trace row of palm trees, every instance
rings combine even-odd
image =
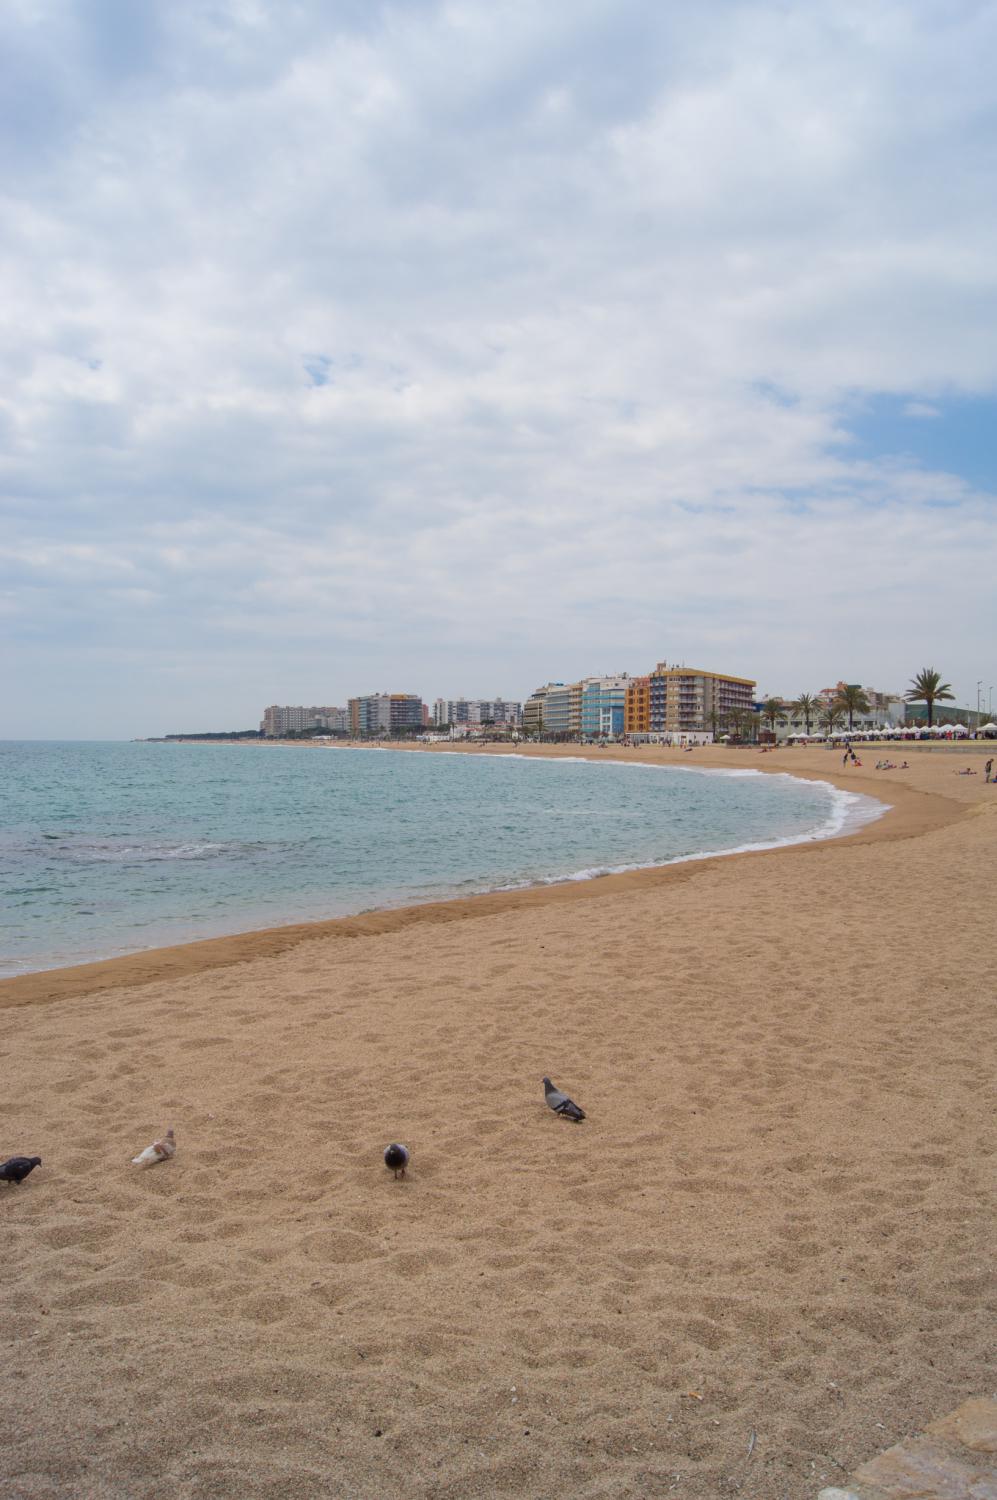
[[[803,693],[793,701],[771,698],[763,702],[759,715],[747,710],[734,710],[727,717],[727,731],[740,738],[763,722],[774,733],[777,725],[802,722],[808,736],[811,732],[811,725],[815,723],[828,735],[841,728],[847,718],[848,731],[853,732],[855,716],[870,713],[870,703],[861,686],[849,685],[841,688],[834,699],[829,702],[815,695]],[[939,673],[932,668],[923,668],[912,680],[904,696],[907,702],[926,702],[928,727],[932,726],[934,703],[954,699],[950,684],[942,682]]]

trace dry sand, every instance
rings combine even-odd
[[[910,772],[847,771],[828,751],[697,752],[695,761],[819,775],[893,801],[889,815],[853,838],[569,886],[201,944],[4,982],[0,1153],[40,1153],[45,1163],[19,1188],[0,1185],[3,1249],[1,1484],[4,1497],[277,1497],[668,1496],[803,1500],[963,1398],[992,1390],[993,949],[997,789],[953,770],[983,755],[903,748]],[[540,1077],[547,1071],[589,1111],[576,1127],[544,1109]],[[178,1134],[175,1160],[143,1171],[128,1161],[170,1123]],[[413,1150],[409,1178],[393,1181],[380,1153],[395,1138]]]

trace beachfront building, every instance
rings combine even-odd
[[[549,682],[530,695],[523,708],[523,730],[525,734],[542,736],[546,738],[577,738],[580,732],[581,714],[581,683],[569,684],[558,682]]]
[[[970,708],[960,708],[946,701],[935,703],[933,711],[933,725],[937,726],[946,724],[959,725],[969,731],[975,731],[985,726],[986,716],[983,712]],[[909,725],[927,729],[927,704],[921,703],[905,703],[905,722]]]
[[[266,708],[260,726],[261,735],[268,738],[279,738],[316,729],[347,729],[347,709],[328,706],[305,706],[271,705]]]
[[[688,735],[721,734],[732,715],[747,714],[752,711],[756,685],[754,680],[680,666],[670,666],[662,661],[649,676],[649,729],[651,734]]]
[[[493,699],[467,700],[463,698],[455,700],[444,700],[440,698],[435,701],[432,716],[434,725],[441,728],[466,726],[470,729],[486,725],[514,728],[521,724],[523,712],[521,703],[499,698]]]
[[[904,722],[909,715],[909,706],[900,693],[882,691],[862,686],[861,690],[869,703],[869,712],[853,714],[853,726],[856,731],[871,728],[894,727]],[[840,681],[833,687],[825,687],[816,696],[819,702],[826,708],[833,704],[847,688],[861,686]]]
[[[608,737],[622,734],[624,729],[626,694],[629,678],[626,673],[613,676],[585,678],[579,684],[579,719],[580,733],[583,738]]]
[[[906,717],[908,706],[901,693],[887,692],[866,688],[865,692],[870,705],[870,718],[876,723],[884,727],[894,726],[903,723]]]
[[[628,735],[647,735],[650,731],[650,677],[646,675],[627,679],[624,712],[624,733]]]
[[[422,700],[418,695],[399,693],[378,693],[350,699],[348,707],[350,733],[355,737],[401,733],[421,730],[424,726],[424,708]]]
[[[563,739],[578,739],[581,728],[581,706],[582,684],[578,683],[549,685],[544,705],[544,718],[543,733],[545,737]]]
[[[332,733],[340,733],[347,734],[350,728],[349,713],[347,707],[337,707],[328,709],[324,713],[317,715],[317,727]]]
[[[524,704],[522,722],[523,731],[525,735],[538,736],[543,733],[545,726],[545,713],[547,696],[551,689],[558,688],[564,685],[557,683],[548,683],[531,694]]]
[[[490,722],[496,726],[503,725],[509,728],[515,728],[522,724],[522,706],[521,702],[498,698],[491,700],[472,700],[471,724],[486,724]]]

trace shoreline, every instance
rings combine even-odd
[[[853,830],[769,847],[683,856],[665,864],[577,879],[568,876],[546,883],[368,911],[354,915],[280,925],[141,950],[108,958],[0,978],[0,1011],[197,974],[257,959],[275,957],[308,942],[329,939],[344,941],[377,936],[424,924],[434,925],[641,890],[688,880],[716,865],[819,851],[828,847],[909,838],[956,821],[967,813],[963,805],[935,791],[922,792],[896,779],[889,782],[890,803],[884,803],[883,787],[866,776],[800,766],[795,758],[808,753],[798,749],[765,751],[765,765],[745,764],[748,752],[713,746],[697,748],[692,764],[686,751],[660,746],[596,748],[574,745],[392,745],[386,748],[404,753],[506,755],[527,758],[587,760],[597,763],[662,765],[689,771],[751,770],[764,774],[784,774],[871,798],[885,809]],[[329,748],[374,749],[361,745],[334,745]]]

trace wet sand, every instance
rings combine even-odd
[[[39,1153],[45,1162],[20,1188],[0,1185],[6,1312],[0,1326],[5,1414],[0,1476],[7,1496],[209,1497],[740,1496],[801,1500],[964,1398],[992,1389],[993,1041],[997,967],[990,935],[997,789],[983,785],[983,752],[896,746],[910,772],[844,771],[828,751],[652,753],[645,758],[811,774],[892,802],[887,816],[847,839],[207,942],[5,981],[0,1151]],[[575,1127],[543,1108],[542,1073],[571,1091],[589,1115]],[[128,1161],[170,1123],[178,1134],[175,1160],[143,1171]],[[396,1182],[380,1162],[389,1139],[411,1147],[411,1173]]]

